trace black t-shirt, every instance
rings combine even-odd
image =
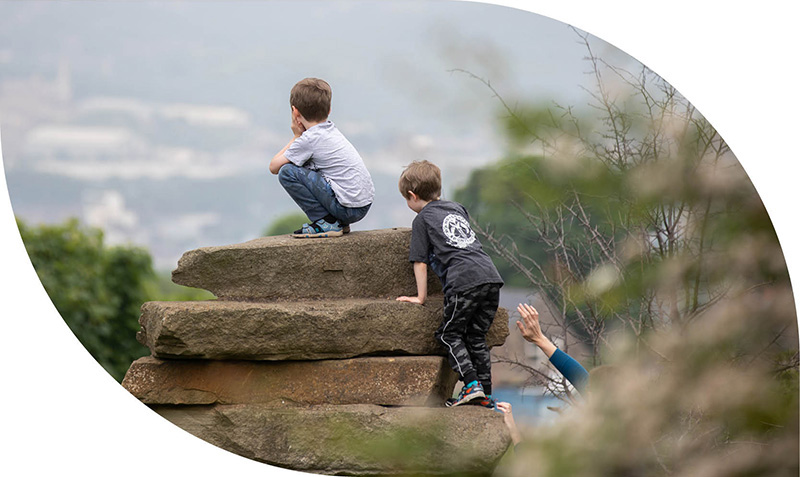
[[[462,205],[452,201],[436,200],[429,203],[421,210],[413,221],[409,260],[413,262],[426,262],[439,277],[446,295],[457,293],[488,283],[496,283],[502,285],[503,281],[489,256],[483,251],[480,243],[469,224],[469,215]]]

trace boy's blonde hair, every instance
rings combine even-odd
[[[421,161],[415,161],[408,165],[402,173],[399,180],[399,189],[404,198],[409,199],[409,191],[414,192],[421,200],[430,201],[438,199],[441,193],[441,171],[436,165],[426,160]]]
[[[325,120],[330,113],[332,93],[330,86],[326,81],[316,78],[305,78],[294,85],[290,94],[290,105],[295,107],[306,120],[316,122]]]

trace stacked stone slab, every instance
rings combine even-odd
[[[444,407],[443,402],[451,396],[457,379],[444,357],[445,350],[433,337],[442,313],[441,288],[435,276],[429,272],[429,299],[425,306],[394,301],[397,296],[416,293],[416,285],[408,254],[411,229],[391,229],[352,233],[336,239],[299,240],[288,237],[268,237],[228,246],[202,248],[185,253],[173,274],[174,282],[211,291],[218,300],[193,302],[151,302],[143,304],[138,339],[153,353],[132,363],[122,385],[165,418],[198,437],[244,457],[295,470],[334,475],[489,475],[508,446],[509,436],[500,414],[476,406]],[[490,346],[501,346],[508,334],[508,313],[501,308],[487,337]]]

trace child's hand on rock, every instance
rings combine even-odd
[[[424,304],[424,300],[421,299],[417,296],[401,296],[396,299],[396,301],[400,301],[413,303],[417,304],[422,305]]]

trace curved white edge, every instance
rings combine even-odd
[[[65,325],[47,297],[27,257],[16,229],[3,173],[0,185],[0,314],[3,340],[0,376],[2,380],[3,434],[10,438],[4,446],[3,471],[12,470],[14,475],[38,475],[48,471],[74,471],[86,476],[163,475],[167,474],[260,476],[267,475],[308,475],[273,468],[236,456],[193,437],[164,421],[122,389],[89,355]],[[789,6],[755,7],[751,4],[675,1],[665,5],[660,3],[608,0],[603,2],[568,0],[526,1],[485,2],[532,11],[578,27],[618,47],[650,67],[682,92],[722,134],[753,180],[773,220],[793,277],[798,273],[798,225],[792,214],[797,166],[794,116],[800,106],[794,81],[797,76],[793,33],[796,19]]]

